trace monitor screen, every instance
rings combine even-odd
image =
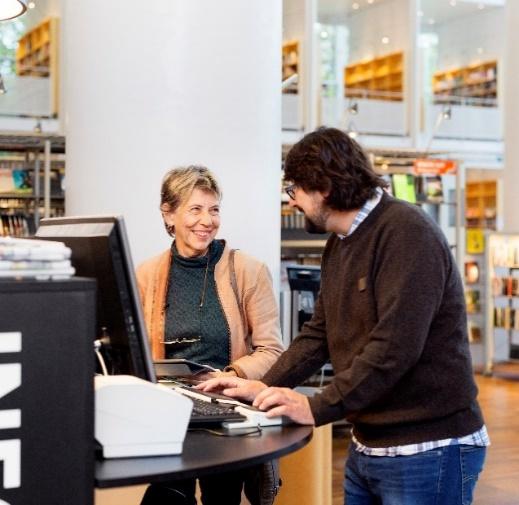
[[[76,217],[43,219],[36,234],[36,238],[61,241],[72,250],[71,260],[78,276],[97,279],[97,338],[110,341],[103,351],[109,374],[129,374],[152,382],[156,381],[138,290],[123,218],[111,216],[101,217]]]

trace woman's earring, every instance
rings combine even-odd
[[[171,237],[174,237],[175,235],[175,229],[174,225],[166,224],[168,223],[164,222],[164,225],[167,232]]]

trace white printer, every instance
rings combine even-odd
[[[181,454],[192,408],[192,402],[184,396],[162,385],[152,383],[129,375],[116,375],[112,376],[95,376],[95,438],[102,446],[103,457],[108,458],[167,455]]]

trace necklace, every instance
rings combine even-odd
[[[210,255],[208,251],[207,255],[207,259],[205,267],[203,282],[198,306],[198,336],[192,337],[178,337],[173,339],[165,340],[162,343],[166,345],[179,345],[190,344],[202,341],[202,313],[205,301],[207,286],[209,266],[210,260]],[[166,299],[165,311],[169,306]]]

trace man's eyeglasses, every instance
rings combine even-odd
[[[292,200],[296,199],[295,198],[295,194],[296,184],[294,184],[287,186],[285,189],[285,191]]]

